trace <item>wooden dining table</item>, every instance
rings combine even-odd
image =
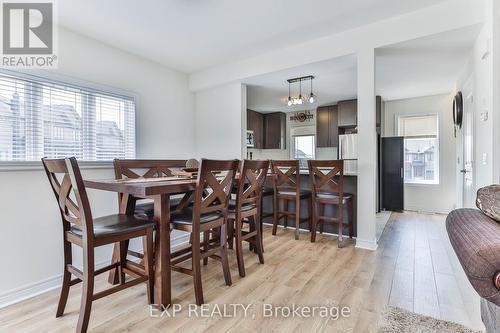
[[[155,287],[154,304],[166,306],[171,305],[171,270],[170,263],[171,257],[170,230],[170,199],[171,195],[191,192],[196,189],[196,179],[173,177],[163,177],[161,178],[117,179],[99,180],[84,180],[86,188],[102,190],[121,193],[121,200],[119,210],[121,214],[126,214],[133,215],[135,207],[129,204],[134,200],[129,200],[130,195],[141,198],[148,198],[154,200],[154,217],[157,222],[157,228],[156,230],[159,234],[157,238],[155,253]],[[113,261],[119,261],[119,252],[118,245],[115,244],[113,256]],[[116,274],[116,270],[110,273],[110,281],[115,280],[112,274]]]

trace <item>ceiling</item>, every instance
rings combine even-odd
[[[250,1],[230,0],[72,0],[58,2],[59,21],[62,26],[127,51],[179,70],[190,73],[228,62],[242,59],[301,42],[353,28],[436,4],[445,0],[426,0],[412,1],[390,0],[312,0],[305,2],[301,0],[256,0]]]
[[[376,92],[385,100],[389,100],[448,93],[454,90],[457,81],[467,61],[474,43],[480,30],[480,25],[452,31],[381,48],[376,50]],[[352,55],[321,62],[250,78],[243,82],[248,85],[247,100],[247,107],[260,112],[287,111],[298,111],[314,109],[318,106],[334,104],[341,100],[356,98],[357,94],[357,68],[356,57]],[[311,105],[307,102],[300,106],[286,107],[288,92],[287,79],[314,74],[313,90],[317,97],[315,103]],[[309,95],[310,86],[306,82],[303,91],[303,95]],[[298,95],[298,84],[292,87],[292,97]]]

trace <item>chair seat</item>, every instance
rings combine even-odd
[[[146,221],[143,219],[139,219],[133,216],[122,214],[113,214],[115,215],[104,216],[93,220],[95,238],[99,238],[117,236],[132,232],[143,230],[155,226],[155,221]],[[82,230],[76,225],[72,225],[70,232],[82,238]]]
[[[291,197],[295,198],[297,195],[298,194],[294,191],[279,191],[278,194],[278,196],[285,197]],[[310,196],[311,195],[311,191],[309,190],[300,190],[299,194],[300,196],[300,198],[305,198]]]
[[[236,200],[231,199],[229,202],[228,209],[229,212],[231,213],[235,213],[236,209]],[[246,203],[248,204],[243,204],[241,208],[242,211],[248,211],[257,207],[256,206],[255,204]]]
[[[322,192],[318,192],[316,193],[316,197],[317,199],[321,199],[328,200],[334,202],[339,202],[339,197],[338,193]],[[350,200],[352,199],[352,194],[347,193],[343,193],[343,203],[345,203]]]
[[[134,215],[141,218],[145,218],[149,219],[154,217],[154,205],[153,201],[148,203],[144,203],[136,205]],[[170,204],[171,210],[174,210],[177,205],[179,204],[182,199],[183,198],[170,198]]]
[[[193,213],[193,209],[190,207],[180,211],[175,211],[171,213],[171,223],[176,224],[193,224],[192,217]],[[200,224],[211,222],[220,218],[222,218],[225,216],[220,212],[214,212],[212,213],[202,214],[200,218]]]

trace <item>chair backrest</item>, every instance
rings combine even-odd
[[[300,189],[300,168],[298,160],[272,160],[271,165],[273,176],[273,185],[275,193],[281,192],[285,192],[289,191],[299,193]]]
[[[221,211],[226,216],[230,196],[239,161],[237,160],[214,160],[202,159],[197,178],[197,186],[194,197],[193,216],[193,224],[194,228],[199,227],[200,216],[204,214]]]
[[[187,161],[185,160],[157,160],[135,159],[114,159],[113,164],[114,164],[115,178],[120,179],[128,178],[132,179],[143,178],[157,178],[155,177],[173,176],[172,169],[178,169],[185,168]],[[118,193],[118,202],[119,206],[125,203],[122,202],[123,197],[123,193]],[[131,196],[127,196],[128,199]],[[134,197],[136,199],[140,198]]]
[[[320,192],[325,193],[336,193],[340,198],[340,202],[342,202],[343,192],[343,170],[344,160],[327,160],[323,161],[313,160],[309,160],[308,163],[313,194]]]
[[[126,178],[131,178],[133,179],[142,177],[145,178],[150,178],[168,176],[173,176],[172,169],[186,168],[186,160],[150,160],[128,159],[114,159],[115,178],[119,179]]]
[[[69,230],[71,224],[77,225],[82,231],[84,237],[93,237],[93,223],[91,210],[87,194],[78,164],[75,157],[63,159],[52,159],[42,158],[42,162],[59,207],[63,224],[64,230]],[[71,198],[73,193],[75,200]]]
[[[251,204],[259,205],[262,194],[263,187],[269,167],[269,160],[243,160],[240,169],[240,177],[238,183],[238,187],[236,201],[236,211],[240,213],[242,205]]]

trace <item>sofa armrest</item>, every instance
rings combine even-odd
[[[495,304],[500,306],[500,224],[483,214],[480,210],[474,209],[458,209],[449,214],[446,221],[446,226],[451,243],[464,270],[471,284],[481,297]]]

